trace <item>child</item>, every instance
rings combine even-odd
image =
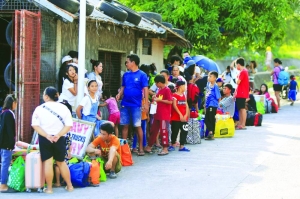
[[[65,161],[68,166],[69,164],[69,160],[72,158],[71,153],[72,149],[71,145],[72,147],[72,141],[71,134],[69,131],[65,136],[66,148]],[[61,187],[60,178],[61,173],[58,166],[56,164],[55,166],[55,171],[56,183],[52,186],[57,187]]]
[[[100,132],[99,131],[101,124],[105,121],[101,120],[101,118],[97,113],[99,104],[98,97],[97,95],[96,97],[96,93],[98,89],[98,85],[96,81],[97,80],[91,80],[87,82],[88,92],[89,90],[89,95],[86,95],[82,100],[79,106],[77,107],[76,112],[78,118],[86,121],[93,122],[96,124],[94,132],[94,137],[96,137],[98,136]]]
[[[189,113],[189,106],[188,108],[186,97],[184,93],[186,89],[185,88],[185,82],[183,81],[177,81],[176,85],[177,89],[177,92],[173,94],[173,106],[171,114],[171,123],[172,121],[171,129],[172,133],[171,138],[172,145],[167,149],[170,151],[174,151],[176,146],[176,139],[180,129],[180,146],[179,151],[187,152],[191,151],[188,148],[184,147],[184,143],[185,144],[188,131],[188,122],[187,124]]]
[[[145,109],[142,109],[141,112],[141,126],[143,133],[143,147],[146,147],[147,143],[147,119],[149,118],[147,114]],[[132,152],[137,153],[138,153],[137,146],[137,142],[138,138],[137,137],[137,133],[135,133],[133,139],[132,148]],[[142,105],[144,108],[145,102],[146,104],[146,100],[143,95]]]
[[[291,104],[289,105],[293,106],[294,102],[296,99],[297,92],[298,92],[299,92],[299,87],[296,81],[295,82],[295,77],[296,76],[292,75],[290,77],[291,82],[290,80],[289,87],[289,92],[288,97],[289,95],[289,99],[291,102]],[[296,87],[297,89],[297,90],[296,92]]]
[[[0,118],[0,126],[2,126],[2,129],[0,133],[0,156],[1,160],[0,171],[1,175],[0,176],[1,183],[0,188],[1,193],[11,193],[16,192],[15,190],[10,188],[7,186],[8,178],[9,174],[8,173],[12,158],[12,150],[14,149],[15,143],[16,130],[15,127],[15,115],[13,111],[16,109],[17,105],[17,100],[14,95],[8,95],[5,99],[4,101],[3,110],[1,113]]]
[[[219,88],[218,87],[216,83],[216,80],[218,76],[218,73],[214,71],[209,72],[208,81],[206,89],[206,102],[205,109],[206,107],[205,115],[205,119],[206,129],[209,133],[207,137],[204,139],[209,140],[213,140],[214,138],[215,125],[216,121],[215,117],[219,102],[221,97]]]
[[[169,154],[168,153],[168,148],[169,144],[168,135],[168,128],[171,114],[172,94],[169,88],[165,85],[166,79],[161,75],[157,75],[155,78],[155,84],[159,89],[158,93],[152,98],[157,102],[157,110],[151,127],[151,131],[149,139],[148,144],[144,151],[147,153],[151,153],[151,150],[154,143],[155,143],[158,132],[160,132],[161,139],[163,148],[161,152],[157,154],[161,156]]]
[[[118,136],[118,126],[120,123],[120,113],[116,99],[113,97],[111,95],[110,91],[106,90],[102,93],[103,98],[105,101],[104,103],[99,105],[101,107],[107,106],[109,114],[109,116],[108,120],[114,123],[114,131],[117,138]]]
[[[266,99],[269,99],[270,98],[270,94],[268,92],[268,86],[266,84],[262,84],[260,88],[259,95],[265,95]]]

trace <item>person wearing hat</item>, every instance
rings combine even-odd
[[[173,103],[171,113],[171,130],[172,134],[171,135],[171,140],[172,144],[168,149],[168,151],[175,151],[176,143],[176,139],[180,129],[180,146],[179,151],[185,152],[189,152],[190,150],[184,146],[184,145],[186,141],[188,131],[188,127],[189,107],[188,107],[186,98],[185,94],[186,86],[186,82],[180,80],[176,82],[176,84],[177,92],[173,94]]]
[[[61,93],[62,91],[62,89],[63,83],[67,76],[66,75],[65,70],[67,65],[73,62],[73,60],[71,56],[69,55],[67,55],[62,58],[62,65],[60,67],[58,75],[58,92]]]
[[[223,97],[223,86],[224,82],[223,82],[222,78],[217,78],[216,83],[219,88],[221,96]]]

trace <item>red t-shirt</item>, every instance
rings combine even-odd
[[[155,116],[154,114],[154,119],[159,120],[163,120],[170,121],[171,115],[171,108],[172,104],[168,104],[161,102],[157,102],[157,110]],[[171,90],[167,87],[163,87],[165,88],[160,89],[156,95],[156,97],[161,99],[164,100],[172,101],[172,95]]]
[[[239,98],[249,98],[249,88],[250,90],[249,83],[249,78],[247,69],[243,69],[238,76],[237,79],[240,80],[240,84],[238,86],[237,84],[236,92],[236,96],[234,97]]]
[[[183,116],[186,114],[186,98],[184,94],[182,95],[180,95],[176,93],[173,94],[173,99],[175,99],[176,105],[179,110]],[[172,121],[180,121],[180,117],[179,115],[173,107],[172,105],[171,120]]]

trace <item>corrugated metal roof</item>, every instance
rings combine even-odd
[[[97,20],[101,22],[110,23],[121,26],[150,32],[152,33],[161,35],[167,32],[167,33],[172,35],[176,37],[176,39],[173,38],[166,41],[175,43],[180,46],[188,48],[192,48],[192,44],[186,39],[182,36],[171,29],[158,22],[154,20],[150,20],[146,18],[142,17],[142,19],[138,26],[135,25],[126,21],[122,22],[121,22],[106,15],[102,12],[96,9],[95,8],[91,15],[87,17],[87,20]],[[79,13],[75,14],[72,14],[46,0],[30,0],[38,4],[41,8],[50,10],[55,13],[59,15],[63,18],[62,20],[66,21],[73,22],[74,19],[78,19],[79,15]],[[98,6],[95,4],[100,2],[97,0],[90,0],[88,1],[96,6]]]

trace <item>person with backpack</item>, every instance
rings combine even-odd
[[[274,68],[272,72],[271,73],[273,81],[273,87],[275,94],[276,99],[278,107],[279,109],[280,107],[280,94],[282,90],[282,85],[280,85],[278,81],[280,72],[283,70],[282,63],[280,59],[279,58],[275,58],[274,61]]]
[[[9,95],[5,98],[2,112],[0,116],[0,156],[1,160],[0,169],[0,177],[1,181],[0,190],[1,193],[11,193],[16,192],[15,190],[10,188],[7,186],[8,178],[9,174],[8,173],[12,158],[12,150],[14,149],[15,143],[16,130],[15,127],[15,115],[13,111],[16,109],[17,105],[17,100],[14,95]]]
[[[289,93],[288,96],[290,97],[288,97],[291,102],[291,104],[289,105],[293,106],[294,102],[295,100],[296,102],[296,96],[298,91],[299,93],[299,87],[296,81],[295,82],[295,77],[296,76],[292,75],[290,77],[289,89]]]

